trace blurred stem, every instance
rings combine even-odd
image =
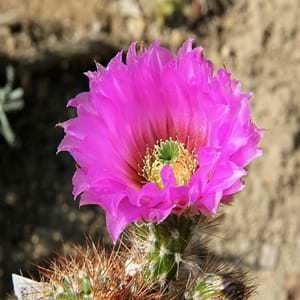
[[[1,134],[3,135],[7,142],[10,146],[14,146],[15,144],[15,135],[11,128],[5,113],[3,109],[3,106],[0,105],[0,122],[1,126],[0,131],[1,129]]]
[[[6,115],[7,112],[19,110],[23,108],[24,103],[22,98],[23,96],[23,89],[19,88],[13,89],[13,84],[15,76],[14,70],[12,66],[8,66],[6,70],[6,75],[7,81],[4,87],[0,88],[0,132],[10,146],[16,146],[16,138]]]

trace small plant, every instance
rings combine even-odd
[[[8,66],[6,69],[6,77],[7,81],[5,85],[0,89],[0,132],[4,138],[10,146],[14,146],[16,143],[16,138],[14,133],[7,118],[6,114],[12,111],[16,111],[22,109],[24,105],[23,96],[23,89],[19,87],[19,88],[14,89],[13,86],[15,78],[15,72],[12,66]]]
[[[165,19],[170,17],[176,14],[181,13],[184,7],[184,1],[182,0],[157,0],[155,1],[156,9],[156,13],[157,17],[162,19],[164,21]]]

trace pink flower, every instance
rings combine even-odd
[[[142,49],[137,53],[135,42],[130,46],[124,64],[121,51],[106,67],[97,66],[97,71],[87,73],[90,85],[90,91],[78,95],[67,104],[77,109],[77,117],[61,124],[66,134],[58,148],[59,151],[68,151],[74,158],[78,166],[73,178],[73,193],[75,197],[81,196],[81,205],[94,204],[101,206],[106,212],[107,226],[113,240],[116,241],[121,233],[129,223],[142,220],[160,223],[172,213],[197,212],[207,215],[215,214],[220,203],[229,201],[232,195],[241,190],[244,186],[241,179],[246,173],[245,166],[256,157],[261,155],[261,150],[257,145],[263,133],[252,124],[249,102],[252,93],[242,92],[238,81],[232,80],[227,70],[221,69],[214,74],[212,63],[204,58],[202,48],[192,48],[192,40],[187,40],[176,55],[154,43],[147,49]]]

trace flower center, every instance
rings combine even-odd
[[[162,170],[165,165],[169,165],[172,169],[176,180],[176,184],[179,186],[187,184],[196,169],[197,165],[197,161],[194,155],[183,146],[185,145],[179,142],[169,139],[170,140],[161,141],[156,144],[152,150],[148,150],[146,156],[145,154],[143,172],[142,176],[146,179],[147,182],[152,182],[157,183],[158,187],[163,188],[163,184],[162,179],[160,174]]]

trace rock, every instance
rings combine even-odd
[[[137,3],[137,1],[131,0],[123,0],[119,2],[119,8],[121,12],[124,16],[133,17],[139,17],[141,14],[141,12]]]
[[[263,268],[273,268],[276,266],[278,259],[278,251],[277,247],[274,246],[269,244],[265,244],[262,246],[261,255],[259,261],[259,265]]]

